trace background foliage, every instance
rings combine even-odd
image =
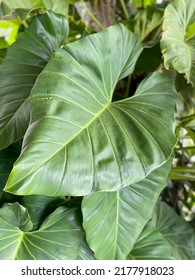
[[[0,2],[0,205],[0,259],[195,259],[195,75],[195,1],[187,0],[157,1],[153,0],[141,1],[108,0],[98,1],[29,0],[25,1],[4,0]]]

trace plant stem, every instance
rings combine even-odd
[[[84,8],[88,14],[97,25],[99,28],[103,30],[104,28],[104,27],[101,23],[93,14],[87,6],[84,1],[85,0],[81,0],[82,4]]]
[[[195,150],[195,146],[189,146],[187,147],[181,147],[174,149],[177,150],[185,150],[183,151],[188,150]]]
[[[23,20],[22,22],[25,28],[27,29],[28,27],[28,22],[27,24],[26,20]]]
[[[129,19],[129,14],[125,4],[124,0],[120,0],[120,3],[124,13],[127,20]]]
[[[192,114],[192,115],[185,117],[184,117],[180,119],[182,123],[184,123],[192,121],[195,119],[195,114]]]

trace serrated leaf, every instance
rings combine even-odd
[[[141,84],[133,97],[121,101],[111,102],[115,86],[120,79],[132,73],[137,59],[142,49],[137,37],[120,24],[109,28],[99,33],[87,36],[75,42],[56,52],[38,79],[30,97],[32,116],[30,125],[24,139],[22,155],[14,166],[6,187],[6,191],[21,195],[38,194],[53,196],[69,195],[76,196],[82,196],[98,190],[105,191],[116,190],[141,180],[161,165],[169,158],[176,141],[173,131],[175,96],[172,78],[163,73],[155,73]]]
[[[161,42],[161,48],[164,55],[164,64],[167,70],[168,68],[174,69],[180,73],[185,75],[187,82],[190,82],[194,87],[195,83],[195,35],[194,28],[192,28],[195,21],[195,8],[194,1],[188,0],[174,0],[169,4],[165,10],[163,24],[163,32]],[[194,32],[192,35],[192,31]]]
[[[66,208],[62,207],[57,208],[56,211],[49,215],[38,230],[34,231],[30,231],[32,228],[32,223],[26,209],[17,203],[6,205],[0,209],[0,259],[3,260],[17,259],[22,260],[55,260],[76,259],[83,239],[83,232],[80,225],[79,216],[79,212],[74,209],[67,210]],[[24,232],[22,229],[29,230]]]
[[[50,11],[49,11],[42,15],[38,16],[33,19],[31,24],[27,30],[20,34],[16,42],[8,48],[6,57],[0,66],[0,77],[1,81],[0,88],[0,149],[2,149],[22,138],[28,126],[30,115],[28,99],[32,88],[37,78],[51,57],[54,51],[60,47],[64,42],[67,36],[68,30],[68,24],[66,19],[60,15],[56,15]]]
[[[151,217],[153,209],[160,193],[165,186],[167,181],[167,176],[170,169],[171,161],[170,161],[160,168],[154,171],[144,180],[138,183],[115,192],[100,192],[89,195],[83,198],[82,208],[83,216],[83,226],[86,233],[86,238],[89,245],[94,252],[97,259],[125,259],[133,247],[138,237],[142,231],[145,225]]]

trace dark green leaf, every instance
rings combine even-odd
[[[134,33],[138,35],[141,41],[143,41],[147,39],[147,41],[156,39],[155,36],[155,34],[151,35],[151,33],[155,31],[158,27],[160,27],[162,23],[162,20],[163,12],[154,7],[150,6],[148,7],[142,11],[140,11],[138,12],[130,23],[131,23],[131,29]]]
[[[135,73],[146,73],[155,71],[159,67],[162,62],[162,56],[159,43],[155,43],[154,45],[150,46],[145,46],[143,51],[138,59],[135,69]]]
[[[164,203],[159,203],[156,207],[151,221],[144,229],[139,238],[133,250],[130,254],[135,259],[158,259],[195,260],[195,237],[194,232],[190,225],[177,215],[174,210]]]
[[[132,248],[139,235],[150,218],[154,207],[160,193],[165,186],[167,181],[167,176],[170,169],[171,161],[170,159],[169,162],[153,172],[144,180],[138,183],[115,192],[98,192],[84,197],[82,205],[83,217],[83,224],[86,234],[87,242],[95,253],[96,259],[125,259]]]
[[[193,230],[190,225],[177,215],[174,210],[164,203],[159,203],[161,204],[157,204],[157,208],[153,215],[152,224],[156,226],[156,227],[162,234],[165,239],[169,242],[169,246],[171,247],[175,259],[190,259],[194,260],[195,258],[195,236]]]
[[[148,225],[143,229],[143,230],[137,241],[134,246],[133,250],[131,252],[128,257],[128,259],[141,260],[170,260],[174,259],[171,249],[168,242],[165,240],[160,232],[154,228]]]
[[[22,195],[39,194],[51,196],[61,196],[65,195],[80,196],[99,190],[106,191],[118,189],[144,179],[147,175],[167,161],[176,142],[173,130],[175,95],[172,78],[163,73],[155,73],[149,78],[142,82],[133,97],[120,101],[112,102],[113,91],[118,80],[133,72],[136,60],[142,49],[136,35],[134,35],[121,25],[116,25],[99,33],[87,36],[75,42],[56,52],[37,81],[30,99],[32,115],[31,122],[23,143],[23,153],[15,165],[7,184],[6,191]]]
[[[33,228],[34,230],[38,228],[45,218],[59,206],[60,206],[65,203],[65,200],[61,198],[50,197],[38,195],[34,195],[30,196],[27,196],[23,197],[22,203],[23,205],[28,211],[31,217],[31,219],[33,223]]]
[[[0,66],[0,77],[1,81],[0,88],[0,147],[1,149],[20,139],[24,134],[28,126],[30,116],[28,99],[32,88],[38,76],[45,66],[55,50],[59,48],[65,41],[68,33],[68,24],[66,19],[60,15],[56,15],[51,12],[47,12],[46,14],[35,17],[27,30],[20,34],[15,44],[14,44],[8,49],[6,57]]]
[[[21,145],[19,143],[15,143],[3,150],[0,150],[0,198],[3,188],[4,188],[10,172],[11,172],[14,162],[16,161],[20,153],[21,149]]]
[[[83,238],[83,232],[80,225],[79,217],[80,213],[74,209],[67,210],[66,208],[62,207],[57,208],[55,212],[49,215],[41,226],[37,231],[23,231],[23,229],[28,230],[32,230],[32,223],[26,209],[22,206],[16,203],[17,204],[7,205],[0,209],[0,259],[3,260],[15,259],[24,260],[65,260],[76,259],[79,253],[79,252]]]
[[[78,255],[77,260],[95,260],[94,254],[89,247],[85,239],[84,239],[82,243],[81,244]]]

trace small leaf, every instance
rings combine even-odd
[[[161,48],[164,55],[164,64],[166,69],[174,69],[180,73],[185,75],[185,78],[195,87],[195,35],[194,31],[195,13],[195,8],[194,1],[190,0],[174,0],[169,4],[165,10],[164,16],[163,27],[163,31],[161,42]]]

